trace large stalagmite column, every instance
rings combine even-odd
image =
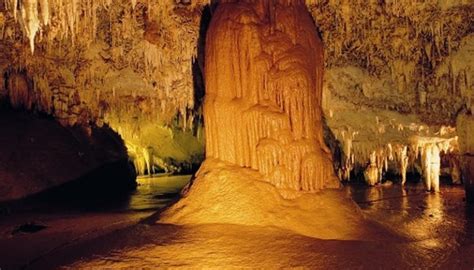
[[[207,34],[205,71],[206,89],[204,112],[206,131],[206,150],[207,158],[214,158],[257,170],[263,175],[265,180],[281,189],[314,191],[327,187],[335,187],[339,185],[334,175],[329,152],[323,140],[322,115],[321,103],[323,76],[323,45],[317,34],[316,28],[303,0],[240,0],[238,1],[222,1],[213,18]]]
[[[206,88],[204,111],[206,134],[206,159],[180,200],[161,214],[159,222],[179,224],[237,224],[279,227],[309,236],[328,239],[358,239],[360,228],[366,228],[364,219],[353,202],[338,191],[314,192],[326,187],[338,187],[339,183],[334,174],[330,157],[323,140],[321,103],[323,68],[323,47],[303,0],[240,0],[220,2],[207,33],[205,70]]]

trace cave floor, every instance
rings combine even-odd
[[[442,186],[440,194],[425,193],[421,184],[410,184],[404,190],[397,184],[369,188],[361,185],[353,184],[345,187],[344,191],[356,201],[367,218],[379,223],[389,230],[402,236],[405,240],[366,241],[362,240],[324,240],[298,235],[289,231],[268,227],[258,227],[218,224],[193,226],[176,226],[144,221],[132,226],[126,226],[78,243],[58,248],[30,263],[28,269],[46,269],[60,267],[68,269],[139,268],[243,268],[268,268],[293,267],[334,269],[423,268],[474,269],[474,209],[465,207],[463,189],[459,186]]]
[[[134,225],[154,214],[158,210],[164,207],[177,196],[180,190],[190,179],[191,175],[180,175],[182,176],[146,177],[137,179],[138,185],[136,190],[119,196],[110,196],[104,193],[101,197],[87,195],[79,196],[68,196],[64,194],[51,193],[5,204],[0,204],[0,269],[21,269],[25,268],[38,269],[34,266],[38,261],[47,260],[57,265],[55,253],[65,250],[74,249],[77,245]]]

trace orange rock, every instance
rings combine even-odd
[[[339,185],[334,173],[330,156],[324,149],[321,106],[324,59],[322,42],[317,35],[317,30],[303,1],[249,1],[243,0],[220,4],[214,16],[207,34],[205,71],[206,91],[204,110],[206,133],[206,153],[208,158],[217,158],[244,167],[255,169],[262,173],[266,180],[278,187],[295,190],[314,191],[327,187],[335,187]]]

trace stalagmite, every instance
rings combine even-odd
[[[425,148],[422,153],[422,157],[423,175],[423,179],[425,184],[426,190],[430,191],[431,189],[431,183],[432,177],[431,178],[432,169],[431,171],[432,145],[428,144]]]
[[[206,96],[204,110],[206,133],[206,154],[208,158],[217,158],[244,167],[252,168],[261,172],[266,180],[283,189],[311,191],[337,186],[330,159],[322,138],[321,107],[323,64],[322,42],[314,35],[315,28],[302,1],[279,1],[275,6],[268,0],[258,4],[253,1],[241,1],[242,5],[236,11],[234,4],[223,5],[213,21],[208,32],[206,48]],[[291,14],[306,14],[297,19]]]
[[[430,171],[431,169],[430,177],[429,181],[431,182],[431,187],[434,192],[439,192],[439,186],[440,166],[441,165],[440,158],[440,151],[438,146],[437,145],[433,145],[431,149],[431,158]]]
[[[373,186],[379,182],[379,169],[377,166],[376,159],[377,159],[375,150],[370,155],[370,163],[364,172],[364,175],[366,182],[369,186]]]
[[[422,164],[423,178],[427,191],[439,192],[439,179],[441,167],[441,152],[444,152],[446,154],[452,152],[457,146],[458,136],[446,139],[437,137],[412,137],[413,145],[414,149],[421,149],[421,160]]]
[[[399,151],[398,157],[399,155],[400,172],[402,177],[402,181],[401,183],[403,186],[406,182],[406,176],[408,164],[407,147],[408,146],[403,146]]]
[[[345,197],[340,193],[332,190],[316,192],[322,189],[340,186],[332,168],[331,159],[322,137],[321,91],[324,61],[321,42],[315,34],[317,30],[302,1],[272,0],[241,0],[237,1],[223,1],[218,5],[207,33],[205,61],[206,91],[204,109],[206,136],[206,159],[181,200],[161,214],[159,222],[181,224],[224,223],[280,227],[306,235],[326,238],[321,232],[342,220],[358,220],[360,216],[354,208],[345,202],[335,201],[331,194],[335,194],[339,198]],[[358,225],[345,223],[343,231]],[[333,239],[341,237],[338,232]],[[334,206],[337,211],[328,210]]]

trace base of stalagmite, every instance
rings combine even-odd
[[[269,183],[261,181],[262,177],[257,171],[232,165],[215,159],[207,159],[186,191],[181,199],[160,215],[159,223],[169,223],[181,225],[214,224],[233,224],[253,226],[270,226],[292,231],[302,235],[324,239],[342,239],[346,240],[367,239],[374,239],[374,235],[383,235],[376,233],[382,231],[377,226],[365,219],[357,205],[340,190],[325,190],[318,193],[312,193],[282,192]],[[290,199],[283,198],[282,193],[287,197],[294,197]]]

